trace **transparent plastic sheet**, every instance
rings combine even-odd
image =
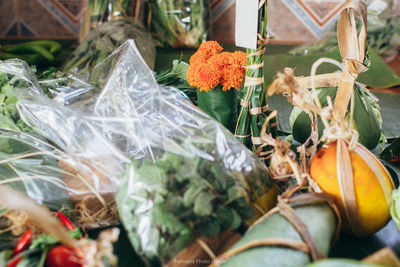
[[[108,177],[114,177],[119,187],[116,199],[120,217],[137,252],[148,260],[166,263],[176,255],[198,236],[216,236],[225,229],[235,229],[254,215],[252,203],[262,196],[267,196],[259,205],[261,209],[270,207],[275,199],[273,186],[264,164],[242,145],[235,138],[228,130],[194,106],[186,99],[172,89],[157,84],[151,71],[145,63],[133,41],[127,41],[109,57],[96,66],[90,76],[90,83],[101,89],[89,97],[81,96],[81,100],[65,107],[46,98],[34,90],[26,91],[20,96],[19,109],[22,118],[37,132],[58,145],[71,156],[90,156],[104,158],[105,154],[111,156],[105,161],[101,161],[100,167],[109,170],[109,158],[126,165],[121,180],[117,181],[120,176],[119,170]]]
[[[400,50],[400,2],[396,0],[368,0],[368,22],[367,26],[368,32],[367,39],[368,37],[367,45],[389,61],[398,55]],[[316,42],[310,44],[302,45],[293,49],[290,53],[296,55],[305,55],[314,53],[331,51],[333,49],[337,47],[336,26],[335,26]]]
[[[155,36],[158,40],[160,42],[167,46],[174,47],[184,47],[195,48],[197,47],[206,40],[207,32],[209,27],[208,23],[208,1],[200,0],[184,1],[186,0],[151,0],[151,22],[155,32]]]
[[[1,115],[9,120],[9,124],[4,118],[0,122],[0,184],[10,186],[24,193],[41,204],[45,204],[55,211],[61,210],[75,216],[76,221],[82,228],[91,228],[111,225],[117,222],[115,202],[113,196],[116,191],[120,174],[123,168],[121,161],[115,157],[112,146],[101,134],[96,132],[78,113],[65,107],[69,104],[83,98],[94,94],[94,87],[83,81],[73,76],[63,79],[50,80],[46,81],[46,85],[52,84],[58,91],[53,92],[58,94],[53,100],[44,93],[30,68],[21,60],[9,60],[0,63],[0,74],[8,83],[1,87]],[[37,105],[48,105],[54,109],[45,114],[47,121],[55,125],[63,123],[67,130],[44,129],[45,126],[27,119],[19,104],[14,104],[23,100],[28,101],[34,97]],[[3,217],[0,233],[4,230],[4,226],[15,227],[19,222],[11,222]],[[16,98],[18,102],[7,103],[8,99]],[[15,115],[9,114],[9,110],[18,110]],[[71,135],[70,140],[63,135]],[[78,86],[73,90],[72,85]],[[21,232],[12,231],[16,234]]]

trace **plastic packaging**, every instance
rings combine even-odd
[[[67,156],[58,162],[57,167],[62,170],[63,180],[74,204],[93,214],[105,212],[92,209],[93,204],[84,201],[80,197],[88,197],[97,201],[97,205],[104,203],[113,206],[113,193],[117,190],[117,204],[120,218],[136,251],[147,259],[165,262],[171,259],[199,236],[216,236],[225,229],[235,229],[259,213],[251,203],[257,203],[258,209],[268,210],[276,201],[276,192],[265,166],[226,129],[196,107],[188,100],[167,87],[159,86],[132,39],[126,42],[103,61],[94,67],[87,83],[91,85],[84,90],[66,93],[65,87],[60,90],[62,97],[55,96],[53,100],[43,93],[33,77],[31,87],[18,90],[19,101],[17,105],[20,117],[32,130],[53,144]],[[73,176],[80,176],[80,180],[73,182]],[[107,217],[101,217],[105,222]]]
[[[1,183],[18,189],[41,204],[45,204],[57,211],[63,209],[65,205],[74,210],[78,224],[83,227],[90,227],[107,226],[116,222],[115,207],[112,196],[116,190],[120,172],[123,167],[121,162],[115,157],[112,146],[101,134],[92,129],[90,124],[76,111],[69,109],[65,106],[70,102],[75,101],[76,92],[80,92],[79,98],[83,97],[85,93],[93,94],[93,86],[81,86],[73,93],[69,93],[61,85],[59,101],[50,99],[42,90],[32,71],[22,60],[11,60],[0,63],[0,75],[6,75],[10,81],[7,85],[2,87],[2,98],[7,90],[6,98],[18,101],[4,104],[10,110],[17,110],[14,116],[4,117],[16,120],[15,126],[1,122],[0,140],[1,164]],[[38,117],[44,116],[46,121],[52,126],[48,128],[29,114],[32,110]],[[82,85],[87,83],[71,78],[69,83]],[[39,108],[47,106],[47,111]],[[4,114],[8,115],[8,110],[4,109]],[[58,126],[63,123],[63,127]]]
[[[252,203],[264,195],[264,200],[257,204],[266,210],[272,206],[276,197],[266,167],[226,129],[194,106],[189,101],[169,88],[157,85],[152,72],[145,63],[133,41],[128,41],[110,56],[95,67],[90,75],[89,82],[102,90],[90,92],[90,97],[82,95],[79,100],[67,106],[62,106],[32,91],[20,99],[19,106],[23,118],[33,129],[61,147],[71,155],[91,155],[103,158],[107,155],[126,166],[121,181],[112,181],[119,185],[117,204],[120,216],[136,251],[147,259],[154,260],[168,261],[199,235],[216,236],[226,228],[236,228],[254,215]],[[185,232],[178,236],[171,223]],[[108,169],[109,160],[100,162],[103,168]],[[118,170],[108,177],[119,177]],[[64,102],[69,102],[67,97]]]

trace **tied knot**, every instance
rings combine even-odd
[[[357,79],[360,74],[368,70],[368,67],[367,67],[362,63],[356,60],[349,59],[345,59],[343,65],[343,71],[346,75],[346,76],[350,81],[354,83]]]

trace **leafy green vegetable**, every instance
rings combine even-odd
[[[152,20],[152,24],[156,31],[155,36],[162,42],[172,47],[197,47],[205,40],[206,34],[205,14],[206,10],[204,0],[195,0],[191,1],[179,0],[151,0],[154,17]]]
[[[77,49],[73,52],[72,57],[67,63],[63,70],[64,73],[77,73],[83,76],[88,76],[94,67],[113,52],[128,39],[134,39],[135,43],[144,59],[150,68],[154,68],[155,55],[156,51],[149,35],[142,26],[139,25],[128,19],[120,19],[112,21],[106,22],[102,24],[95,29],[91,31],[84,41],[79,45]]]
[[[0,128],[3,128],[18,131],[26,131],[30,132],[31,130],[20,118],[18,114],[16,106],[18,99],[15,93],[15,88],[23,87],[30,87],[27,81],[17,76],[8,73],[0,72]]]
[[[189,65],[187,63],[180,60],[173,60],[173,66],[171,69],[157,73],[155,76],[156,80],[159,84],[162,84],[176,88],[183,92],[191,101],[195,105],[197,105],[197,93],[196,88],[189,85],[186,80],[186,76],[187,70]]]
[[[123,183],[118,192],[116,199],[120,217],[127,231],[132,244],[137,252],[149,260],[167,262],[199,235],[214,237],[226,229],[237,229],[244,220],[253,216],[250,201],[254,201],[259,195],[258,188],[262,194],[270,185],[268,174],[261,169],[256,169],[242,173],[226,170],[224,162],[220,159],[215,159],[211,161],[195,156],[189,158],[170,152],[163,152],[153,160],[147,159],[139,162],[132,159],[132,163],[128,164],[122,178]],[[203,144],[199,149],[210,152],[214,149],[208,144]]]
[[[33,241],[30,247],[30,249],[33,249],[38,248],[44,250],[46,250],[50,248],[59,243],[58,239],[50,235],[45,234],[41,234],[34,240]],[[69,230],[68,235],[72,237],[73,239],[77,239],[83,236],[79,228],[74,229],[76,230],[70,231]]]
[[[11,256],[12,254],[12,250],[4,250],[0,252],[0,266],[6,266],[6,264],[8,260]]]

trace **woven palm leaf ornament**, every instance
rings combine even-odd
[[[325,107],[327,96],[330,96],[334,102],[335,115],[338,119],[347,121],[351,127],[355,128],[359,133],[359,141],[365,146],[370,149],[374,149],[382,138],[381,133],[381,127],[382,123],[378,105],[374,96],[366,90],[365,86],[355,81],[357,77],[362,73],[368,70],[369,64],[369,58],[367,50],[367,31],[366,27],[367,11],[367,6],[366,1],[360,1],[352,0],[346,7],[340,15],[337,26],[337,35],[340,53],[341,53],[342,63],[332,59],[321,58],[314,63],[311,76],[307,77],[295,77],[296,81],[302,88],[317,88],[316,90],[312,89],[312,93],[314,97],[318,98]],[[307,115],[298,108],[294,108],[290,120],[294,139],[303,144],[310,135],[310,121]],[[332,63],[338,66],[342,71],[340,72],[316,75],[316,69],[323,63]],[[320,125],[319,130],[319,135],[322,134],[323,129],[321,120],[319,120]],[[357,25],[361,26],[360,33],[357,32]],[[357,13],[360,19],[358,24],[356,18]]]
[[[264,122],[270,112],[268,110],[265,96],[266,91],[264,81],[263,65],[265,48],[269,38],[267,31],[267,0],[260,0],[258,3],[258,27],[257,44],[256,49],[247,48],[246,52],[247,56],[246,71],[242,98],[239,105],[241,105],[235,130],[235,135],[241,142],[254,151],[261,145],[260,133]],[[273,120],[267,129],[270,130],[271,126],[276,125],[276,120]]]
[[[343,231],[359,236],[367,236],[381,229],[390,219],[389,209],[391,205],[391,193],[394,187],[393,181],[388,171],[378,159],[367,149],[358,140],[361,129],[358,125],[356,130],[352,115],[365,106],[357,104],[356,92],[362,85],[356,83],[357,76],[368,68],[364,65],[366,53],[366,1],[351,1],[341,14],[338,23],[338,40],[343,61],[342,65],[328,59],[320,59],[313,65],[311,77],[301,78],[294,78],[292,70],[288,69],[274,81],[268,91],[269,94],[282,93],[286,95],[291,103],[310,113],[318,114],[325,128],[322,137],[318,139],[318,131],[315,126],[319,120],[313,120],[313,130],[317,137],[313,147],[317,148],[316,144],[324,144],[316,153],[310,153],[309,173],[311,178],[323,192],[333,195],[343,218]],[[343,72],[323,75],[315,75],[317,67],[324,62],[329,62],[341,66]],[[327,104],[321,105],[322,100],[310,93],[315,92],[315,87],[325,87],[320,90],[328,90],[326,86],[332,86],[337,87],[335,101],[329,96],[323,99]],[[359,14],[362,23],[361,32],[358,36],[355,15],[355,11]],[[369,121],[373,115],[363,117],[364,122]]]

